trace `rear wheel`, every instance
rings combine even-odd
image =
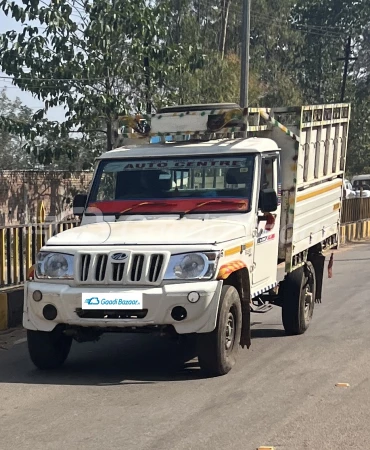
[[[240,341],[242,325],[242,313],[240,295],[234,286],[224,286],[222,290],[218,315],[216,329],[210,333],[198,335],[198,356],[201,369],[209,375],[214,376],[221,376],[226,374],[232,369],[236,362]]]
[[[60,329],[57,328],[51,332],[47,332],[27,330],[27,337],[29,354],[32,361],[36,367],[42,370],[48,370],[55,369],[63,365],[69,354],[72,342],[72,337],[65,336]]]
[[[296,270],[288,275],[284,283],[284,293],[282,309],[282,318],[285,331],[289,335],[300,335],[305,333],[309,326],[313,315],[316,291],[316,280],[314,267],[311,262],[307,262],[304,266]]]

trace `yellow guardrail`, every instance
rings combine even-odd
[[[15,286],[23,283],[27,278],[28,272],[35,263],[37,253],[50,237],[61,232],[78,226],[80,222],[74,221],[59,223],[45,223],[28,225],[10,226],[0,227],[0,288]]]

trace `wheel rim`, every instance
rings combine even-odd
[[[226,337],[225,342],[225,347],[227,351],[229,351],[233,348],[235,337],[235,319],[234,314],[230,310],[227,318],[225,334]]]
[[[310,281],[308,281],[307,285],[304,292],[305,312],[305,316],[307,320],[310,316],[310,313],[311,307],[313,300],[313,296],[312,289]]]

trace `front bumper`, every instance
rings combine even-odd
[[[222,285],[222,281],[217,281],[175,284],[169,284],[161,287],[133,289],[112,288],[106,287],[90,288],[72,287],[61,284],[43,283],[32,281],[25,284],[25,296],[23,320],[23,324],[26,329],[50,332],[59,324],[82,327],[117,328],[117,332],[121,328],[173,325],[177,333],[181,334],[196,333],[205,333],[212,332],[215,328]],[[134,291],[143,293],[143,309],[148,311],[143,319],[133,318],[125,319],[119,318],[80,318],[78,312],[82,306],[82,294],[117,293],[134,292]],[[187,310],[187,318],[179,323],[171,317],[172,309],[180,305]],[[55,320],[46,320],[43,315],[43,310],[46,305],[54,305],[58,313]],[[200,294],[200,300],[194,304],[189,302],[187,298],[188,294],[194,291]],[[33,299],[33,293],[37,290],[41,291],[43,295],[42,301],[36,303]]]

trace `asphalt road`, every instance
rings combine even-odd
[[[166,364],[174,350],[167,340],[146,336],[106,336],[97,344],[75,344],[67,365],[56,373],[47,374],[36,371],[29,361],[22,331],[0,337],[0,450],[94,449],[146,450],[235,449],[252,450],[264,445],[286,450],[344,450],[369,448],[370,434],[370,380],[370,308],[369,304],[370,278],[370,244],[358,244],[348,250],[336,252],[333,279],[325,281],[324,303],[316,307],[312,324],[308,332],[302,337],[286,337],[283,332],[278,307],[266,315],[253,315],[253,348],[241,352],[238,364],[228,376],[216,379],[202,379],[195,362],[180,370]],[[337,382],[350,383],[350,388],[335,387]]]

